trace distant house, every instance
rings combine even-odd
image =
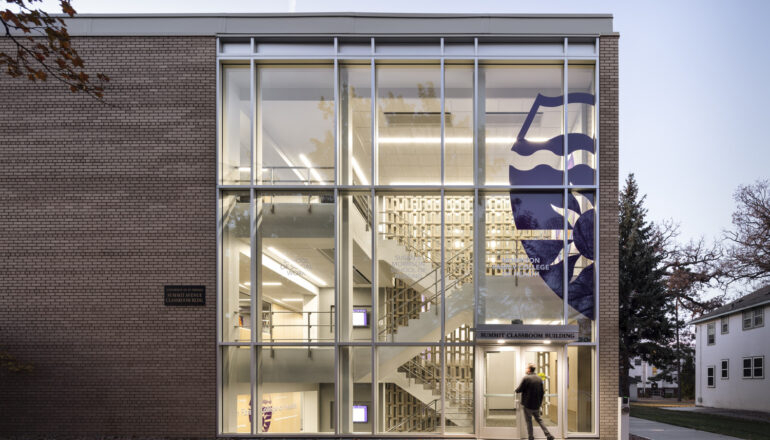
[[[770,328],[764,324],[770,305],[770,284],[693,321],[689,324],[695,325],[696,339],[696,382],[695,386],[696,405],[702,406],[763,411],[770,412],[770,381],[766,377],[765,361],[770,355]]]
[[[638,398],[649,397],[671,397],[676,396],[677,384],[674,382],[670,382],[662,380],[650,380],[662,371],[638,357],[631,360],[632,366],[629,371],[629,375],[632,379],[631,399],[634,400]],[[672,372],[673,380],[676,380],[676,372]],[[634,387],[636,387],[636,393],[632,392]]]

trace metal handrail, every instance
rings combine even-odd
[[[334,340],[334,337],[328,338],[311,338],[310,333],[313,328],[324,327],[329,327],[333,335],[334,331],[334,324],[333,319],[334,315],[334,311],[271,311],[267,312],[263,312],[263,320],[265,313],[269,316],[269,338],[270,342],[277,341],[276,340],[273,336],[273,330],[277,328],[284,328],[299,327],[307,329],[307,337],[303,338],[281,338],[277,340],[281,341],[308,341],[315,340],[319,341],[326,340]],[[273,315],[277,314],[289,314],[302,315],[303,322],[305,320],[305,316],[307,316],[307,323],[299,324],[274,324]],[[329,315],[329,323],[319,324],[314,324],[310,322],[310,319],[313,314],[322,315]]]
[[[262,167],[261,174],[268,170],[270,173],[269,184],[284,183],[298,183],[309,184],[315,181],[321,184],[334,184],[334,178],[320,180],[312,178],[311,174],[311,170],[334,170],[334,167],[310,167],[288,166],[274,166],[272,167]],[[275,170],[300,170],[305,171],[306,178],[302,179],[285,179],[275,180]],[[263,184],[265,179],[262,179]]]

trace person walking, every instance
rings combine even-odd
[[[521,402],[523,408],[529,440],[534,440],[533,427],[531,418],[534,417],[546,436],[547,440],[553,440],[554,438],[550,433],[544,424],[540,414],[540,409],[544,395],[544,387],[541,378],[534,373],[536,368],[534,364],[528,364],[525,377],[521,381],[520,385],[516,388],[515,393],[522,393]]]

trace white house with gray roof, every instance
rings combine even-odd
[[[691,322],[695,326],[696,342],[696,382],[695,387],[696,405],[701,406],[770,412],[770,380],[767,375],[765,363],[770,356],[770,327],[764,324],[770,308],[770,284],[738,299]]]

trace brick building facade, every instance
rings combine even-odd
[[[223,434],[220,395],[222,384],[221,350],[228,345],[218,338],[218,241],[217,203],[228,188],[218,187],[218,68],[226,59],[221,42],[270,41],[283,37],[290,43],[338,37],[367,45],[369,36],[406,39],[453,38],[466,45],[520,41],[525,36],[540,44],[558,44],[567,37],[598,44],[598,181],[594,190],[599,193],[598,330],[590,345],[596,354],[596,425],[591,429],[597,439],[617,437],[617,318],[618,66],[617,37],[607,16],[476,17],[344,15],[295,16],[87,17],[70,20],[73,43],[91,70],[111,76],[104,104],[70,92],[54,81],[41,84],[0,76],[2,138],[0,142],[0,256],[0,347],[34,367],[32,374],[0,377],[0,436],[68,436],[213,437]],[[176,307],[163,305],[163,288],[168,285],[205,285],[206,306]],[[567,414],[557,423],[566,434]],[[7,39],[0,39],[2,51],[12,47]],[[424,435],[441,437],[441,428]],[[442,338],[437,347],[451,346]]]

